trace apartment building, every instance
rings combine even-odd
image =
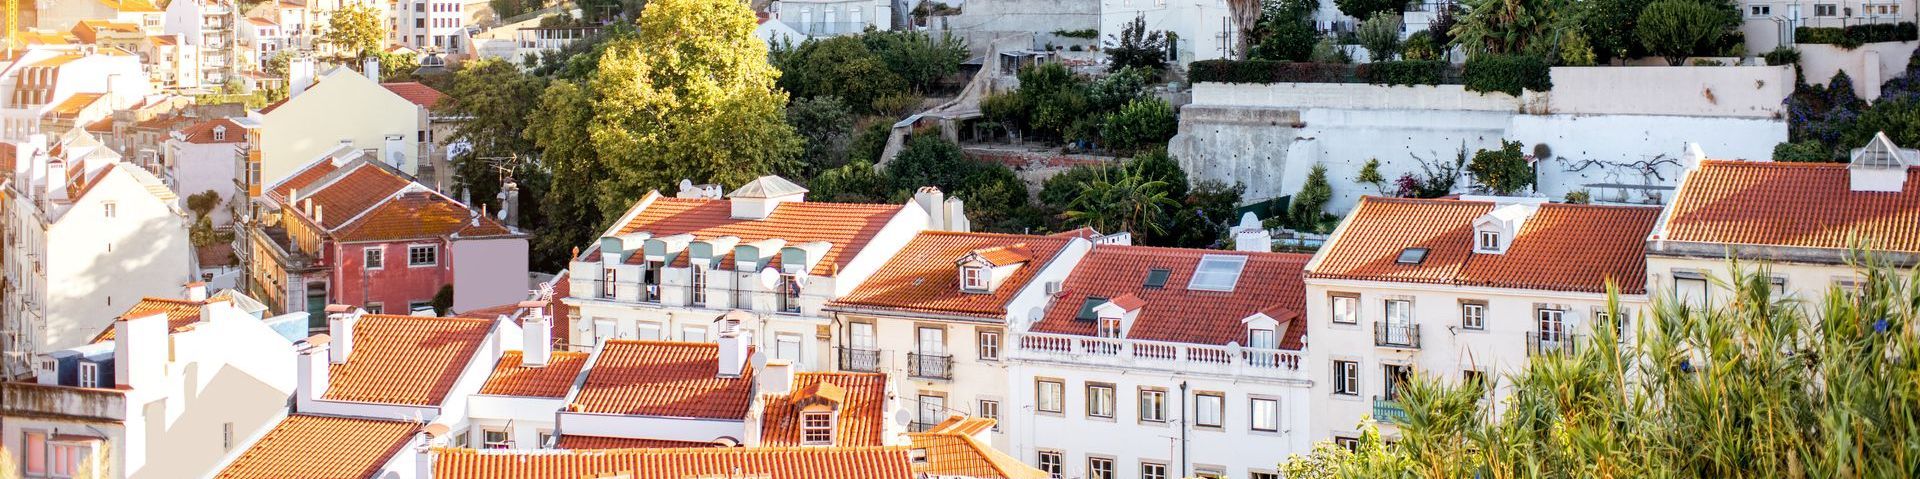
[[[117,49],[137,56],[152,86],[164,89],[184,87],[179,83],[186,79],[188,87],[197,86],[198,49],[179,45],[180,35],[161,34],[158,29],[146,29],[136,24],[95,20],[80,20],[70,31],[77,43],[94,46],[103,49]]]
[[[1744,0],[1737,3],[1742,22],[1741,27],[1749,54],[1768,51],[1778,46],[1792,46],[1795,41],[1795,27],[1841,27],[1866,24],[1891,24],[1915,21],[1915,2],[1911,0]]]
[[[1005,359],[1009,324],[1024,324],[1034,319],[1092,243],[1076,237],[928,231],[919,233],[882,268],[847,295],[829,302],[824,310],[834,313],[837,340],[834,349],[835,368],[842,371],[885,372],[902,381],[897,387],[914,403],[912,430],[926,430],[955,413],[999,420],[1003,404],[1008,404],[1009,366]],[[988,430],[993,443],[1004,447],[1008,442],[1001,427]]]
[[[746,311],[756,316],[742,326],[756,335],[757,347],[805,372],[829,369],[834,317],[822,308],[831,300],[846,295],[874,274],[921,230],[965,230],[967,226],[959,200],[936,200],[933,194],[922,194],[903,205],[805,202],[806,190],[780,177],[769,176],[750,181],[722,199],[719,185],[696,185],[683,181],[677,198],[650,191],[570,264],[571,296],[566,303],[579,309],[573,318],[572,347],[579,351],[606,339],[713,341],[712,321],[730,311]]]
[[[427,128],[421,105],[372,79],[347,67],[337,67],[315,76],[313,58],[300,56],[289,63],[289,98],[248,114],[248,120],[257,125],[248,127],[255,136],[251,142],[258,175],[251,178],[255,185],[272,185],[285,179],[298,169],[344,144],[372,153],[375,158],[409,175],[418,175],[423,141]]]
[[[11,63],[0,69],[0,97],[4,97],[4,103],[0,103],[0,139],[7,141],[23,141],[34,135],[59,135],[67,132],[66,128],[54,128],[53,123],[70,127],[87,125],[104,118],[114,110],[127,108],[138,103],[152,91],[139,57],[113,49],[101,49],[89,44],[76,47],[38,47],[25,50]]]
[[[220,197],[220,203],[208,216],[213,226],[225,228],[234,224],[235,212],[247,203],[247,195],[237,187],[235,180],[242,172],[237,169],[243,163],[244,145],[249,135],[245,127],[230,119],[220,118],[193,123],[182,130],[170,132],[161,147],[162,172],[181,198],[181,207],[185,208],[185,197],[212,191]]]
[[[464,11],[466,2],[459,0],[398,0],[393,3],[391,14],[390,40],[422,52],[439,52],[454,60],[470,57],[474,53],[468,29],[471,25],[470,18]]]
[[[250,52],[238,47],[238,31],[243,20],[233,0],[178,0],[168,4],[164,23],[165,33],[179,36],[183,45],[198,49],[198,66],[196,86],[216,90],[238,74],[244,61],[251,60]]]
[[[770,3],[771,19],[785,24],[798,31],[804,37],[828,37],[840,35],[857,35],[869,28],[880,30],[892,30],[894,26],[894,10],[896,2],[889,0],[783,0]]]

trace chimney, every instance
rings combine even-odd
[[[522,301],[518,306],[523,312],[521,327],[523,335],[523,367],[538,368],[547,366],[552,348],[551,329],[546,313],[547,301]]]
[[[947,231],[961,232],[966,232],[970,231],[970,221],[965,214],[963,201],[958,197],[947,199],[945,203],[946,210],[945,215],[946,221],[948,226]]]
[[[728,312],[715,322],[719,344],[718,361],[718,376],[725,378],[736,378],[743,374],[750,351],[750,335],[740,328],[741,321],[752,317],[751,313],[736,309]]]
[[[186,284],[186,298],[188,301],[203,302],[207,299],[207,290],[205,282],[196,281]]]
[[[314,84],[314,60],[307,55],[295,54],[286,67],[289,89],[289,98],[297,97]]]
[[[791,392],[794,379],[794,367],[789,359],[771,359],[766,361],[763,371],[759,372],[760,387],[763,393],[777,395],[787,394]]]
[[[375,83],[380,83],[382,80],[379,60],[377,56],[368,56],[364,61],[362,73],[366,77]]]
[[[68,177],[66,161],[58,159],[52,159],[47,162],[45,182],[46,193],[44,197],[50,201],[63,201],[69,199],[67,189]]]
[[[927,230],[942,231],[946,230],[947,223],[945,217],[944,193],[936,187],[930,186],[925,186],[918,189],[914,195],[913,200],[928,216]]]
[[[425,426],[417,433],[414,441],[415,463],[416,470],[415,479],[431,479],[433,472],[433,461],[434,449],[445,444],[448,436],[449,427],[441,423],[432,423]]]
[[[314,222],[320,225],[324,228],[325,223],[324,220],[324,204],[319,205],[312,205],[313,211]]]
[[[238,315],[239,311],[237,307],[230,301],[223,300],[221,301],[204,301],[200,307],[200,321],[205,322],[222,321],[230,319]]]
[[[330,369],[329,358],[330,335],[319,334],[312,336],[294,345],[298,354],[297,379],[296,410],[307,409],[306,403],[317,400],[325,395],[330,384],[329,373]]]
[[[115,322],[114,371],[117,387],[139,390],[160,387],[165,374],[166,363],[168,359],[168,324],[165,314],[158,313],[147,316],[122,319]]]
[[[516,182],[508,181],[502,185],[501,199],[502,213],[501,221],[509,228],[517,228],[519,195],[520,195]]]
[[[359,319],[360,311],[352,306],[334,304],[326,307],[326,313],[329,324],[329,333],[335,344],[331,345],[329,357],[331,364],[346,364],[352,351],[354,339],[354,327]]]
[[[1253,212],[1246,212],[1242,216],[1239,224],[1233,228],[1236,251],[1272,252],[1272,241],[1271,234],[1261,223]]]

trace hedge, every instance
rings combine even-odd
[[[1450,82],[1451,71],[1449,62],[1442,60],[1421,61],[1417,60],[1385,61],[1359,65],[1356,69],[1359,77],[1368,83],[1391,85],[1436,85],[1444,83],[1458,83],[1457,78]]]
[[[1294,62],[1262,60],[1207,60],[1190,63],[1189,76],[1193,82],[1256,83],[1364,83],[1392,85],[1430,85],[1459,83],[1457,72],[1446,61],[1391,61],[1354,65],[1334,63]]]
[[[1806,44],[1830,44],[1851,50],[1867,43],[1912,41],[1920,39],[1920,31],[1913,22],[1901,22],[1897,24],[1871,24],[1853,25],[1845,27],[1795,27],[1796,42]]]
[[[1500,55],[1484,54],[1470,57],[1464,66],[1463,81],[1468,90],[1480,92],[1502,92],[1515,96],[1521,95],[1522,90],[1548,91],[1552,88],[1549,65],[1538,57],[1523,55]]]

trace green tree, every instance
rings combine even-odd
[[[1021,86],[1017,93],[1022,97],[1021,102],[1027,107],[1026,124],[1036,133],[1040,133],[1063,139],[1077,139],[1076,123],[1084,124],[1093,121],[1085,117],[1090,105],[1087,96],[1086,79],[1074,74],[1060,63],[1047,63],[1022,68],[1017,74]]]
[[[433,310],[436,316],[445,316],[451,308],[454,301],[454,290],[452,284],[445,284],[438,290],[429,303]]]
[[[961,198],[964,202],[967,214],[977,230],[1004,233],[1028,233],[1032,228],[1044,227],[1044,217],[1040,211],[1031,201],[1026,183],[1011,169],[1003,164],[976,162],[975,170],[967,179],[961,189],[954,192],[954,197]]]
[[[892,201],[893,187],[893,180],[865,159],[856,159],[847,164],[827,171],[814,178],[808,185],[810,200],[817,201],[852,203],[884,203]]]
[[[648,4],[648,0],[572,0],[584,17],[596,23],[623,23],[618,20],[631,19],[642,15],[643,8]]]
[[[822,40],[808,39],[789,52],[779,53],[777,64],[781,70],[780,86],[797,97],[806,98],[834,96],[848,101],[861,112],[874,112],[876,99],[905,93],[908,84],[892,71],[858,36],[838,36]]]
[[[1172,107],[1162,100],[1155,98],[1133,100],[1119,111],[1107,116],[1101,128],[1101,135],[1112,149],[1123,152],[1132,152],[1144,148],[1165,148],[1168,140],[1174,136],[1178,127]]]
[[[536,152],[534,141],[521,134],[528,129],[530,116],[526,114],[527,106],[536,104],[546,87],[543,79],[524,74],[515,65],[496,59],[482,59],[467,62],[453,74],[445,99],[436,109],[452,117],[463,118],[445,140],[451,144],[464,144],[470,148],[452,158],[456,186],[469,192],[474,201],[498,209],[502,206],[494,201],[500,190],[500,168],[514,168],[519,165],[508,158],[531,160]],[[522,223],[527,227],[538,226]]]
[[[850,109],[837,97],[825,96],[812,98],[796,98],[786,107],[787,122],[804,141],[804,146],[800,156],[799,168],[794,174],[800,178],[813,178],[820,173],[846,164],[853,134],[854,118]]]
[[[849,161],[864,161],[871,164],[879,161],[891,136],[892,124],[886,121],[875,121],[860,129],[853,137],[848,153]]]
[[[1166,215],[1179,208],[1178,200],[1170,196],[1168,182],[1148,179],[1126,168],[1106,170],[1092,181],[1082,185],[1080,193],[1063,214],[1068,227],[1091,227],[1104,233],[1126,231],[1142,237],[1160,236],[1167,233]]]
[[[1782,162],[1830,162],[1835,160],[1836,154],[1830,148],[1816,140],[1806,140],[1799,142],[1781,142],[1774,147],[1772,154],[1773,161]]]
[[[1436,43],[1430,30],[1420,30],[1409,34],[1402,46],[1402,57],[1407,60],[1414,60],[1425,61],[1442,59],[1442,45]]]
[[[1311,169],[1306,182],[1298,193],[1293,196],[1288,206],[1288,214],[1296,230],[1319,232],[1328,215],[1324,212],[1324,206],[1332,197],[1332,189],[1328,180],[1325,166],[1316,163]]]
[[[1456,43],[1470,54],[1509,54],[1532,53],[1535,43],[1550,43],[1559,26],[1566,26],[1559,18],[1560,12],[1564,7],[1562,0],[1467,0],[1467,9],[1450,32]]]
[[[1165,31],[1148,31],[1143,15],[1125,24],[1118,35],[1110,39],[1105,48],[1114,68],[1120,69],[1131,68],[1142,68],[1159,71],[1166,67],[1169,38]]]
[[[189,211],[193,212],[196,217],[206,217],[220,204],[221,198],[218,192],[210,189],[202,192],[189,195],[186,203]]]
[[[958,73],[960,64],[968,58],[969,52],[967,45],[962,39],[943,33],[937,38],[924,32],[912,31],[870,31],[860,36],[868,47],[883,63],[915,93],[927,93],[942,81]]]
[[[1407,2],[1398,0],[1335,0],[1335,6],[1345,15],[1358,19],[1369,20],[1383,13],[1396,16],[1404,12]]]
[[[360,59],[379,51],[385,40],[387,32],[384,20],[378,12],[365,5],[354,4],[345,6],[331,13],[325,32],[321,36],[320,41],[344,53]]]
[[[604,214],[617,215],[648,190],[667,188],[681,179],[730,185],[743,184],[759,176],[785,170],[801,147],[799,138],[785,122],[786,93],[774,85],[780,73],[767,63],[764,43],[753,34],[757,22],[744,3],[724,0],[653,0],[641,15],[638,38],[619,40],[607,47],[591,80],[593,121],[587,128],[593,146],[608,167],[596,187]]]
[[[1654,0],[1585,0],[1576,4],[1581,19],[1580,30],[1596,56],[1596,62],[1608,62],[1618,59],[1629,59],[1644,56],[1645,50],[1635,30],[1641,12]]]
[[[1041,189],[1038,193],[1039,204],[1044,208],[1048,208],[1050,216],[1060,217],[1067,207],[1073,203],[1080,194],[1085,185],[1109,174],[1106,170],[1114,167],[1103,165],[1077,165],[1043,180]]]
[[[548,86],[528,117],[524,138],[533,142],[540,152],[540,161],[550,174],[552,183],[570,187],[552,189],[540,196],[539,209],[546,220],[546,227],[533,231],[531,263],[544,270],[564,268],[570,251],[591,242],[611,220],[605,215],[620,215],[630,204],[630,200],[611,198],[603,202],[597,184],[606,177],[607,164],[595,149],[588,130],[594,121],[593,92],[574,82],[559,79]],[[602,214],[602,204],[610,204],[612,213]]]
[[[1258,22],[1249,33],[1250,41],[1254,43],[1250,54],[1252,58],[1280,61],[1308,61],[1318,37],[1311,16],[1318,3],[1307,0],[1276,0],[1267,3]]]
[[[973,174],[975,169],[975,162],[967,158],[958,146],[935,135],[915,135],[909,139],[897,156],[885,165],[885,171],[893,178],[895,190],[912,191],[923,186],[935,186],[946,192],[957,192]]]
[[[278,78],[288,78],[287,68],[290,63],[293,56],[293,51],[289,50],[280,50],[269,56],[262,71],[268,75]]]
[[[1857,148],[1866,145],[1877,132],[1885,132],[1896,145],[1920,145],[1920,96],[1910,94],[1890,97],[1884,96],[1852,121],[1845,124],[1841,133],[1838,146],[1844,149]]]
[[[1686,57],[1705,52],[1710,53],[1737,24],[1738,20],[1724,11],[1701,0],[1658,0],[1648,5],[1638,16],[1635,33],[1648,52],[1661,56],[1669,65],[1680,66]]]
[[[1401,45],[1400,33],[1402,28],[1402,19],[1400,14],[1382,11],[1374,14],[1359,26],[1357,34],[1361,45],[1368,50],[1371,62],[1392,61],[1393,57],[1399,53]]]
[[[1532,167],[1524,156],[1521,142],[1502,140],[1500,150],[1478,150],[1467,165],[1467,170],[1478,183],[1494,194],[1509,195],[1520,191],[1534,182]]]

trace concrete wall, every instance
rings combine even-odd
[[[1230,14],[1227,4],[1216,0],[1101,0],[1099,38],[1093,42],[1102,44],[1118,37],[1126,26],[1138,18],[1144,19],[1148,31],[1169,31],[1177,36],[1177,58],[1169,59],[1182,66],[1193,61],[1231,57],[1233,53],[1228,47],[1229,43],[1221,38],[1222,33],[1232,29],[1225,23]]]
[[[1806,81],[1810,83],[1825,84],[1839,71],[1846,71],[1852,81],[1856,94],[1867,100],[1877,99],[1880,95],[1880,84],[1905,72],[1907,63],[1920,42],[1883,42],[1864,45],[1851,51],[1833,45],[1807,44],[1796,45],[1801,54],[1800,64]]]
[[[1035,33],[1035,48],[1043,46],[1043,37],[1059,30],[1099,29],[1100,25],[1100,0],[968,0],[958,15],[930,18],[931,31],[949,30],[957,37],[965,38],[976,54],[984,52],[993,37],[1005,33]]]
[[[1777,117],[1785,111],[1782,102],[1793,90],[1794,71],[1789,66],[1709,67],[1555,67],[1551,73],[1553,88],[1547,95],[1549,112],[1564,114],[1623,114],[1767,118]]]
[[[1458,111],[1490,111],[1519,112],[1523,102],[1518,98],[1500,93],[1483,93],[1467,91],[1463,85],[1388,86],[1350,83],[1281,83],[1263,84],[1241,83],[1202,83],[1194,85],[1192,105],[1249,107],[1363,109],[1428,109]]]

